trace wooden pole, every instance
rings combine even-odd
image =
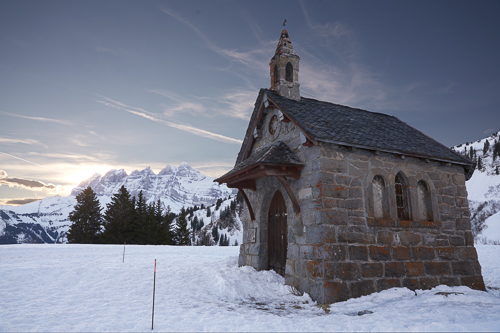
[[[123,261],[122,262],[124,263],[125,247],[126,243],[127,242],[124,242],[124,246],[123,255]]]
[[[155,288],[156,272],[156,260],[155,258],[154,271],[154,280],[153,295],[153,299],[152,316],[152,328],[151,328],[153,331],[154,323],[154,309],[155,293]]]

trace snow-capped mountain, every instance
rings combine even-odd
[[[477,167],[471,179],[466,182],[472,221],[473,231],[476,235],[476,241],[483,243],[495,243],[500,244],[500,142],[500,132],[496,132],[490,136],[474,142],[467,142],[451,148],[466,156],[477,163]]]
[[[226,197],[237,192],[228,188],[224,185],[219,185],[213,182],[215,178],[206,176],[194,169],[188,164],[184,162],[178,167],[168,165],[156,175],[149,167],[141,171],[135,170],[128,176],[124,169],[118,170],[111,170],[103,176],[96,174],[81,183],[72,190],[72,195],[75,196],[89,186],[94,190],[99,197],[104,196],[111,197],[122,185],[125,186],[132,196],[137,196],[142,189],[144,197],[148,202],[161,200],[165,207],[169,205],[173,212],[178,212],[183,206],[206,205],[214,204],[219,197]]]
[[[14,206],[0,205],[0,244],[25,243],[54,243],[61,242],[71,223],[68,216],[76,203],[76,195],[89,186],[95,191],[103,209],[111,200],[111,198],[123,184],[133,196],[137,196],[141,190],[148,203],[159,199],[165,209],[168,205],[173,213],[178,213],[182,207],[186,207],[203,204],[207,206],[214,204],[218,199],[234,195],[236,191],[228,188],[224,185],[219,185],[213,182],[215,178],[206,176],[186,163],[182,163],[179,167],[168,165],[156,175],[149,167],[141,171],[136,170],[129,175],[123,170],[111,170],[103,176],[96,174],[81,183],[73,189],[71,195],[65,197],[53,196],[21,206]]]

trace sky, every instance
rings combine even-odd
[[[220,176],[234,166],[259,89],[270,87],[269,61],[274,54],[284,19],[295,51],[300,57],[299,82],[302,96],[393,115],[448,146],[481,139],[500,129],[500,42],[500,1],[215,1],[147,1],[47,1],[3,0],[0,12],[0,204],[19,204],[53,195],[67,196],[73,187],[97,172],[103,174],[111,169],[141,170],[149,166],[156,174],[168,164],[175,165],[185,162],[209,176]]]

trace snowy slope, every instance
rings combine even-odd
[[[498,212],[500,212],[500,176],[496,173],[500,166],[500,157],[494,156],[493,149],[494,144],[500,140],[500,132],[497,132],[484,139],[469,143],[469,142],[453,147],[454,150],[480,163],[482,167],[475,170],[472,177],[466,184],[471,212],[471,217],[477,213],[477,218],[472,221],[475,224],[483,222],[485,226],[482,232],[476,236],[476,241],[482,243],[486,241],[490,243],[500,243],[500,230]],[[485,142],[488,141],[489,148],[484,152]]]
[[[71,195],[66,197],[55,196],[20,206],[0,205],[0,244],[27,243],[57,243],[65,241],[64,237],[71,223],[68,218],[68,214],[72,211],[76,201],[75,196],[90,185],[97,194],[102,208],[106,208],[112,197],[123,184],[133,196],[137,196],[141,190],[148,203],[160,199],[165,209],[168,205],[172,212],[178,213],[182,207],[198,205],[211,205],[219,198],[228,196],[236,192],[223,185],[219,185],[213,182],[214,178],[206,176],[191,167],[187,163],[183,163],[178,167],[168,165],[156,175],[149,167],[141,171],[134,171],[129,175],[123,170],[111,170],[103,176],[96,174],[81,183],[73,190]]]
[[[229,239],[229,244],[232,246],[242,244],[243,238],[243,225],[238,212],[243,208],[241,204],[236,207],[236,211],[230,215],[232,219],[221,220],[220,218],[221,212],[225,209],[230,207],[232,201],[235,201],[235,197],[224,200],[218,209],[213,205],[203,209],[194,212],[193,217],[188,220],[192,221],[196,215],[198,221],[203,221],[203,226],[201,230],[195,232],[195,238],[193,244],[200,243],[204,233],[209,235],[212,239],[214,238],[210,236],[213,228],[217,227],[220,235],[225,234]],[[207,216],[207,209],[211,211],[210,217]]]
[[[273,271],[257,271],[250,267],[237,267],[238,247],[127,246],[122,264],[123,245],[23,245],[0,246],[0,331],[11,332],[31,331],[42,332],[151,331],[154,259],[157,261],[154,325],[154,331],[288,331],[399,331],[500,331],[500,246],[477,246],[479,258],[488,292],[472,290],[466,287],[439,286],[431,290],[417,290],[416,294],[405,288],[396,288],[333,304],[325,310],[317,306],[308,295],[294,296],[289,287],[284,285],[284,279]]]

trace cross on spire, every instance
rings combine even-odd
[[[286,25],[287,21],[288,20],[284,19],[283,26],[284,28]]]

